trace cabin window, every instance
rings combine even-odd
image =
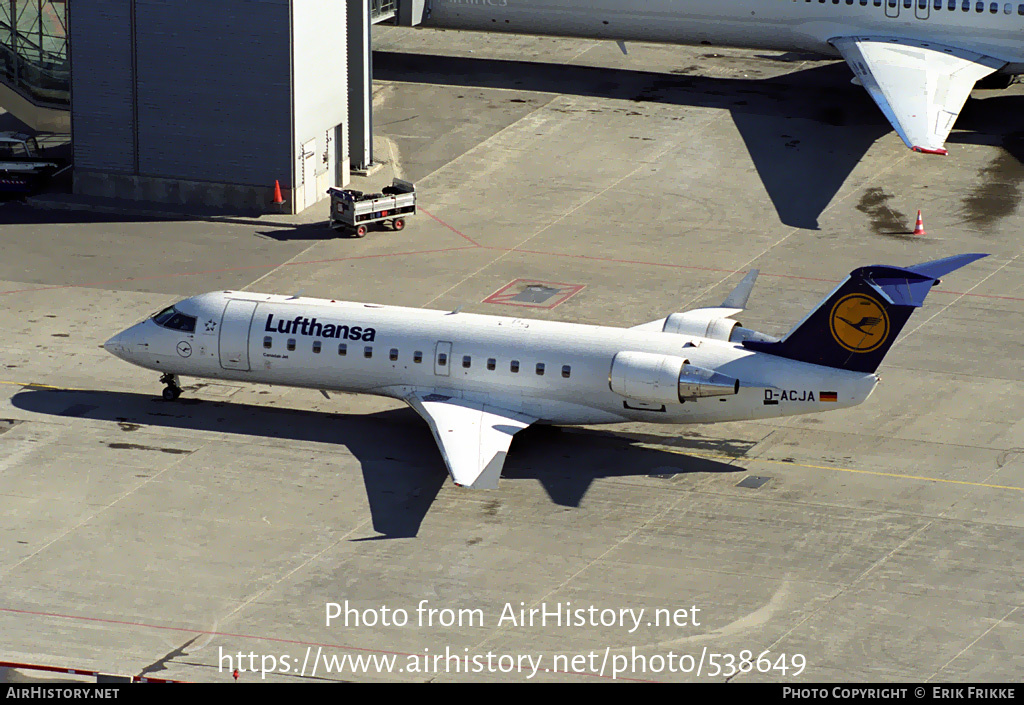
[[[487,368],[490,372],[491,371],[495,370],[496,366],[496,359],[494,358],[488,358],[487,363]]]
[[[510,360],[510,371],[513,373],[518,373],[520,364],[518,360]]]
[[[271,349],[272,347],[272,340],[273,340],[271,336],[265,336],[263,342],[263,347],[266,349]]]
[[[904,0],[903,5],[903,7],[907,9],[911,8],[913,4],[913,0]]]
[[[1008,14],[1006,15],[1012,14],[1012,4],[1006,3],[1008,4],[1004,4],[1004,14]]]
[[[414,354],[413,359],[414,363],[419,364],[422,362],[423,355],[422,351],[415,351]]]
[[[980,13],[984,11],[985,3],[982,1],[978,1],[980,2],[976,2],[975,9],[976,12]]]
[[[561,373],[563,378],[570,378],[571,374],[571,365],[563,365]]]
[[[447,354],[443,352],[438,353],[437,360],[437,366],[446,366],[447,362]]]
[[[347,344],[345,343],[340,343],[338,347],[338,354],[339,356],[343,356],[347,355]]]
[[[1024,4],[1020,4],[1019,6],[1018,4],[1018,15],[1024,16]]]
[[[397,361],[398,357],[398,349],[393,347],[390,351],[389,356],[390,361]]]
[[[373,348],[372,346],[365,346],[364,349],[364,357],[367,358],[372,358]]]
[[[321,354],[322,342],[318,340],[313,342],[312,352],[316,354]]]
[[[948,0],[947,10],[953,11],[956,10],[957,3],[956,0]]]
[[[287,340],[287,346],[286,346],[288,351],[294,351],[296,347],[296,340],[293,338]]]
[[[465,368],[470,368],[471,366],[471,356],[467,355],[462,357],[462,366]]]
[[[537,363],[536,366],[536,374],[541,376],[544,375],[545,368],[545,364],[543,363]]]

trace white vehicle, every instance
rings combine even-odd
[[[751,271],[720,307],[691,310],[629,329],[233,291],[214,292],[188,298],[119,333],[105,343],[106,350],[131,363],[163,373],[164,399],[173,400],[181,394],[179,375],[302,387],[382,395],[405,401],[428,422],[455,483],[466,487],[495,489],[513,435],[530,424],[598,424],[637,421],[680,424],[759,419],[840,409],[865,402],[879,380],[874,372],[909,317],[939,278],[986,255],[964,254],[906,268],[878,265],[855,269],[823,302],[780,340],[742,327],[732,316],[743,310],[757,274]]]
[[[43,167],[58,167],[57,163],[40,159],[38,145],[35,138],[25,134],[9,131],[0,133],[0,171],[36,171]]]
[[[426,0],[422,26],[459,29],[695,45],[715,45],[787,51],[806,51],[844,58],[855,73],[855,82],[865,87],[907,146],[917,151],[946,154],[943,144],[976,81],[997,71],[1008,76],[1024,72],[1024,1],[938,0],[591,0]]]
[[[30,193],[46,178],[54,173],[60,166],[57,162],[41,159],[36,139],[28,135],[11,131],[0,132],[0,193],[12,193],[19,194]]]

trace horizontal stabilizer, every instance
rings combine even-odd
[[[968,253],[944,258],[908,267],[908,270],[921,275],[933,278],[937,280],[949,273],[987,256],[986,254],[976,253]]]

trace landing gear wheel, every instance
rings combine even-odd
[[[393,230],[397,231],[401,231],[405,226],[405,222],[403,218],[397,218],[392,221]]]
[[[166,385],[162,392],[163,398],[168,401],[174,401],[181,395],[182,390],[179,384],[178,375],[167,373],[161,376],[160,381],[162,384]]]
[[[364,237],[367,232],[367,227],[364,225],[360,225],[356,227],[354,233],[355,237],[360,238]]]

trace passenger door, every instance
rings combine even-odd
[[[219,346],[221,368],[246,371],[250,371],[249,350],[249,337],[250,329],[257,303],[252,301],[229,300],[225,308],[220,329]]]

